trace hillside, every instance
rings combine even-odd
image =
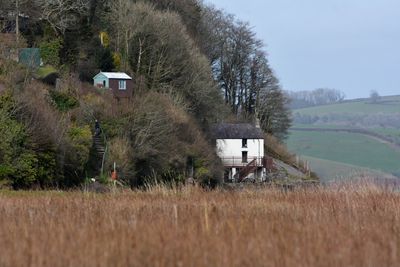
[[[335,165],[340,164],[350,165],[356,169],[361,168],[362,172],[376,176],[377,171],[400,176],[400,168],[398,162],[400,162],[400,96],[386,96],[379,99],[376,103],[372,103],[370,99],[361,99],[346,101],[340,103],[293,110],[294,118],[294,124],[291,129],[291,134],[287,143],[290,150],[310,158],[311,163],[316,171],[327,180],[335,178],[337,172],[328,169],[336,169]],[[338,176],[346,178],[353,175],[343,175],[342,171]],[[318,160],[323,160],[324,164],[318,166]],[[331,164],[326,164],[328,160]]]
[[[258,39],[252,27],[233,16],[197,0],[99,1],[95,0],[65,1],[0,1],[0,137],[0,187],[19,189],[76,188],[94,180],[111,185],[110,177],[117,177],[122,185],[137,188],[152,183],[181,183],[190,178],[203,185],[212,186],[221,182],[225,168],[217,156],[214,142],[210,136],[210,127],[221,122],[252,123],[259,119],[262,130],[280,141],[284,139],[290,124],[290,111],[286,105],[288,101],[269,63],[263,42]],[[100,73],[118,73],[100,83],[92,79]]]
[[[372,103],[369,98],[362,99],[348,100],[343,101],[339,103],[328,105],[324,105],[313,107],[298,109],[293,109],[294,113],[309,115],[320,115],[336,113],[338,114],[349,113],[361,113],[366,114],[377,113],[387,113],[400,112],[400,94],[395,96],[384,96],[376,103]]]

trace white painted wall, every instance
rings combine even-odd
[[[236,162],[241,160],[243,151],[248,151],[248,162],[255,158],[260,159],[264,157],[264,139],[247,139],[247,148],[242,147],[242,139],[216,139],[217,147],[217,152],[220,158],[225,159],[232,158],[236,158]],[[242,163],[238,162],[236,163]]]

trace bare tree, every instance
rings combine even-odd
[[[90,0],[34,0],[41,9],[41,18],[49,23],[56,33],[60,33],[64,35],[66,30],[71,27],[75,27],[80,24],[78,23],[81,16],[88,15],[90,7]]]

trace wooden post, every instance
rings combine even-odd
[[[175,203],[173,207],[174,217],[174,222],[176,227],[178,227],[178,208],[176,204]]]
[[[208,209],[208,205],[209,204],[205,203],[204,210],[205,226],[206,233],[207,232],[209,232],[209,224]]]

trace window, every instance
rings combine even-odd
[[[124,80],[120,80],[119,83],[119,90],[126,90],[126,81]]]
[[[242,154],[242,163],[247,163],[248,161],[248,152],[243,151]]]
[[[242,139],[242,148],[247,148],[247,141],[249,140],[245,139]]]

